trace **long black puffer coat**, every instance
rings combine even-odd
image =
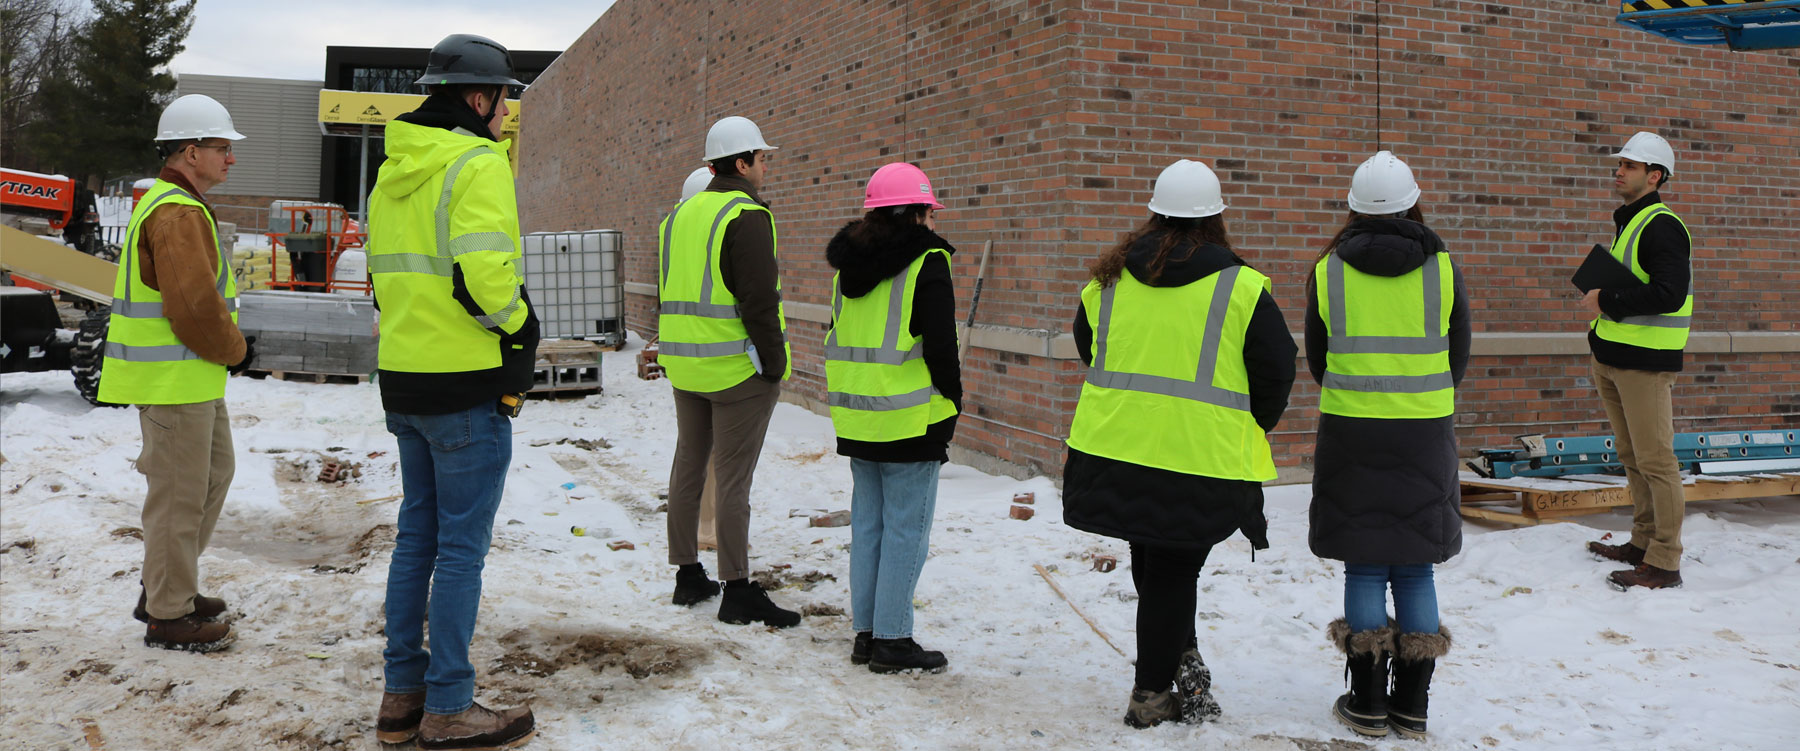
[[[1360,563],[1391,564],[1442,563],[1458,553],[1462,544],[1457,450],[1453,416],[1425,419],[1380,419],[1321,414],[1315,451],[1309,539],[1312,552],[1319,557]],[[1409,220],[1364,218],[1352,225],[1349,234],[1334,251],[1350,266],[1365,273],[1389,277],[1405,275],[1421,267],[1430,256],[1445,252],[1442,240],[1426,226]],[[1449,326],[1449,358],[1453,381],[1460,384],[1467,366],[1470,340],[1469,308],[1460,270],[1456,272]],[[1324,378],[1329,332],[1321,316],[1315,291],[1309,286],[1305,342],[1309,368],[1316,383]]]

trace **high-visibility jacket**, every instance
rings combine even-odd
[[[867,442],[889,442],[926,435],[928,426],[957,415],[956,406],[934,387],[924,357],[922,339],[910,333],[917,280],[926,258],[939,253],[949,264],[949,253],[935,248],[914,259],[905,270],[883,281],[863,297],[846,298],[840,287],[841,273],[833,276],[833,322],[824,342],[829,412],[838,437]]]
[[[721,261],[726,227],[745,211],[769,211],[742,191],[702,191],[678,205],[659,227],[660,282],[659,287],[658,360],[673,387],[692,392],[715,392],[737,385],[757,373],[752,344],[739,313],[735,296],[722,281]],[[792,374],[791,346],[784,341],[788,364],[781,378],[785,380]],[[778,306],[781,331],[786,332],[785,313]],[[769,223],[774,233],[772,214]]]
[[[227,367],[205,360],[180,342],[163,312],[163,298],[160,292],[142,283],[139,258],[140,230],[147,218],[160,206],[175,204],[199,207],[208,222],[209,236],[217,249],[217,224],[204,203],[174,184],[158,179],[132,212],[116,278],[98,395],[99,400],[117,404],[189,404],[224,398]],[[226,252],[217,252],[216,287],[234,324],[238,321],[237,290]]]
[[[1260,295],[1272,288],[1269,278],[1246,266],[1234,265],[1192,283],[1177,287],[1154,287],[1141,283],[1126,269],[1112,286],[1090,280],[1081,297],[1094,337],[1093,358],[1071,425],[1068,446],[1084,453],[1177,472],[1229,480],[1266,481],[1276,478],[1269,442],[1251,412],[1248,373],[1244,360],[1245,336]]]
[[[1683,350],[1689,336],[1694,300],[1690,283],[1683,306],[1673,313],[1630,316],[1616,322],[1603,315],[1595,318],[1590,325],[1596,335],[1607,341],[1659,350]],[[1622,228],[1611,247],[1610,254],[1640,280],[1647,283],[1650,277],[1641,265],[1638,247],[1642,233],[1651,220],[1659,216],[1668,216],[1680,224],[1684,232],[1688,232],[1685,224],[1666,204],[1656,203],[1642,209]]]
[[[511,141],[494,142],[472,135],[394,120],[386,126],[387,159],[369,199],[368,269],[380,307],[379,365],[382,370],[415,373],[458,373],[502,367],[504,345],[523,349],[524,344],[502,345],[501,336],[519,333],[531,314],[523,294],[522,256],[513,176],[507,156]]]
[[[1446,417],[1454,412],[1454,384],[1450,368],[1448,328],[1454,298],[1454,268],[1447,253],[1429,254],[1420,268],[1394,278],[1365,273],[1345,263],[1337,252],[1330,253],[1315,266],[1316,300],[1329,334],[1319,408],[1322,413],[1362,418],[1413,419]]]

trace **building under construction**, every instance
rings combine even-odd
[[[518,200],[527,232],[603,228],[623,230],[631,327],[655,335],[655,226],[676,201],[683,176],[699,165],[706,127],[724,115],[750,116],[779,147],[764,192],[775,212],[795,369],[789,395],[816,401],[824,392],[822,349],[831,283],[825,241],[860,212],[863,183],[878,165],[904,159],[925,168],[946,205],[939,231],[959,248],[959,302],[966,313],[980,245],[995,243],[964,377],[968,392],[960,448],[1056,475],[1084,371],[1068,332],[1089,261],[1143,219],[1153,177],[1177,157],[1204,159],[1223,179],[1234,248],[1273,279],[1292,331],[1300,332],[1306,272],[1346,215],[1345,193],[1355,164],[1382,147],[1409,161],[1425,191],[1420,205],[1463,269],[1473,302],[1475,355],[1456,405],[1463,449],[1506,445],[1515,433],[1604,434],[1611,431],[1590,381],[1586,321],[1568,277],[1592,244],[1611,237],[1613,151],[1635,130],[1654,130],[1669,138],[1682,161],[1663,193],[1694,233],[1695,329],[1675,398],[1676,431],[1800,425],[1800,127],[1800,55],[1684,45],[1615,23],[1618,4],[1563,0],[1528,3],[1362,2],[1333,3],[1018,1],[752,3],[728,6],[701,0],[621,0],[536,81],[527,94]],[[1317,394],[1302,365],[1292,407],[1272,438],[1285,477],[1302,478],[1309,465]]]

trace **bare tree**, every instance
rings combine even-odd
[[[43,82],[53,76],[67,73],[73,66],[74,52],[73,40],[81,30],[88,14],[88,4],[79,0],[0,0],[0,164],[29,169],[39,167],[29,150],[21,147],[20,139],[39,118],[38,98]]]

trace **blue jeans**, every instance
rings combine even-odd
[[[912,636],[914,591],[928,552],[929,534],[934,512],[940,463],[936,461],[901,463],[876,462],[853,458],[852,533],[850,577],[853,629],[858,632],[872,631],[875,639],[902,639]]]
[[[440,415],[387,414],[387,427],[398,439],[404,498],[398,512],[396,543],[388,573],[386,605],[385,691],[400,693],[426,692],[425,711],[437,714],[453,714],[467,709],[473,702],[474,670],[468,655],[481,592],[481,575],[512,452],[510,418],[497,414],[493,400],[464,411]],[[429,653],[424,646],[427,615],[430,628]]]
[[[1401,633],[1436,633],[1440,630],[1432,564],[1387,565],[1383,564],[1346,563],[1345,598],[1345,619],[1352,633],[1387,627],[1387,591],[1391,583],[1396,621]]]

